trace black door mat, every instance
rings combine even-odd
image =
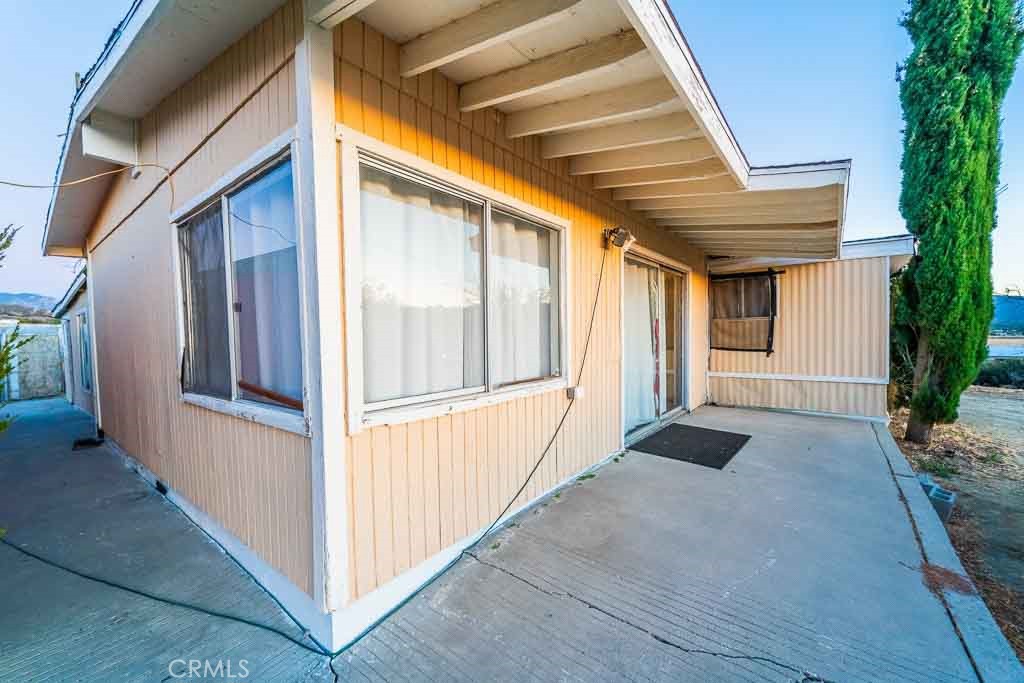
[[[666,427],[630,446],[630,450],[640,451],[645,453],[692,463],[721,470],[750,439],[748,435],[677,424],[671,424]]]

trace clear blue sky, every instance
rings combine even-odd
[[[899,1],[869,0],[847,3],[800,0],[709,2],[670,0],[674,10],[730,124],[751,162],[760,165],[850,157],[854,158],[846,239],[903,232],[903,222],[898,211],[901,120],[895,78],[896,67],[909,51],[909,41],[897,22],[904,5]],[[0,179],[47,183],[52,178],[73,86],[73,72],[87,70],[129,1],[70,3],[56,12],[50,3],[0,0],[0,51],[7,66],[0,120]],[[0,188],[0,222],[25,226],[0,272],[0,291],[27,291],[59,296],[72,278],[73,259],[40,258],[39,247],[49,192]],[[1010,284],[1024,285],[1024,72],[1013,85],[1005,105],[1003,183],[1010,185],[999,202],[1000,225],[995,234],[994,282],[998,290]]]

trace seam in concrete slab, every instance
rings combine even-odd
[[[939,591],[937,595],[980,683],[997,683],[1019,681],[1024,670],[962,565],[945,529],[920,486],[908,461],[889,432],[887,426],[874,424],[872,429],[908,517],[923,563],[930,563],[961,575],[975,588],[973,595],[965,595]]]
[[[483,559],[467,550],[466,555],[479,563],[502,573],[520,582],[541,593],[551,597],[571,599],[616,621],[645,634],[660,643],[667,645],[687,654],[697,654],[732,660],[740,660],[773,665],[800,676],[796,683],[838,683],[834,680],[825,678],[770,657],[755,655],[741,654],[687,647],[666,637],[652,631],[581,597],[566,591],[551,591],[524,577],[506,568]]]

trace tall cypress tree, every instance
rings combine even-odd
[[[912,330],[916,355],[908,439],[927,443],[934,423],[955,421],[961,392],[971,383],[986,355],[986,339],[993,312],[991,271],[992,241],[1000,160],[1000,110],[1022,47],[1021,7],[1016,0],[912,0],[902,23],[913,41],[913,50],[901,70],[900,96],[905,124],[900,207],[909,231],[919,238],[919,254],[905,271],[896,323]]]

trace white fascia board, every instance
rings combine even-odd
[[[86,271],[83,269],[77,274],[60,300],[51,310],[52,317],[56,318],[60,318],[70,305],[80,291],[85,287],[86,281]]]
[[[687,107],[699,127],[729,171],[743,188],[747,185],[750,166],[739,144],[732,133],[700,69],[665,0],[618,0],[618,4],[657,62],[664,74]]]
[[[819,263],[838,260],[853,260],[857,259],[900,256],[913,256],[916,252],[915,241],[912,235],[900,235],[851,241],[843,243],[840,259],[813,259],[758,257],[747,257],[716,260],[708,263],[708,272],[721,273],[763,270],[770,267],[780,267]]]
[[[842,247],[842,260],[888,256],[913,256],[916,252],[916,240],[912,234],[900,235],[849,241],[844,243]]]

